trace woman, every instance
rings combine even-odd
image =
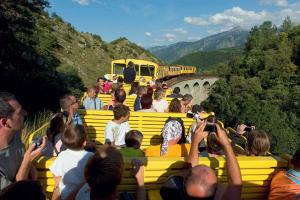
[[[160,113],[167,112],[168,110],[168,103],[167,101],[163,99],[165,94],[164,93],[164,92],[162,88],[157,88],[154,93],[153,108],[158,112],[162,112]]]
[[[170,103],[169,108],[169,112],[174,113],[181,113],[181,105],[180,100],[179,100],[176,98],[174,98]]]

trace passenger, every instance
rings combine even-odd
[[[272,181],[270,187],[270,192],[268,198],[268,200],[283,200],[281,199],[290,200],[295,200],[300,198],[300,149],[298,149],[291,160],[291,167],[292,168],[287,171],[279,171],[272,179]]]
[[[176,98],[183,98],[183,96],[184,95],[180,94],[180,88],[179,87],[175,87],[173,90],[173,93],[172,94],[167,96],[167,97]]]
[[[145,155],[148,157],[164,156],[169,157],[183,157],[187,156],[190,149],[190,144],[185,144],[185,134],[183,122],[182,120],[176,120],[173,118],[169,118],[166,122],[162,131],[162,139],[163,137],[162,145],[149,146],[145,151]]]
[[[125,137],[125,141],[126,147],[121,149],[120,150],[121,154],[125,157],[142,157],[144,156],[144,152],[140,149],[142,142],[143,138],[143,134],[140,131],[136,130],[132,130],[127,133],[126,133]]]
[[[160,113],[167,112],[168,110],[168,103],[167,101],[163,99],[165,94],[164,93],[164,92],[162,88],[157,88],[154,93],[153,108],[158,112],[162,112]]]
[[[202,120],[201,117],[201,113],[205,113],[205,112],[202,106],[197,104],[196,104],[192,106],[192,113],[197,114],[194,117],[195,122],[190,126],[188,135],[187,135],[186,139],[187,143],[192,143],[192,139],[197,127],[198,123]],[[205,147],[205,142],[204,144],[202,141],[201,146]]]
[[[268,153],[270,149],[270,143],[268,135],[262,130],[257,130],[253,129],[255,130],[251,130],[246,137],[247,139],[247,143],[245,149],[245,151],[242,151],[238,152],[239,154],[251,156],[266,156]],[[242,135],[246,133],[244,130],[247,126],[245,125],[241,125],[237,130],[237,134],[240,135]]]
[[[144,94],[141,99],[141,110],[137,111],[140,112],[157,112],[155,111],[157,110],[153,109],[152,104],[153,101],[151,96],[147,94]]]
[[[103,107],[103,110],[109,110],[110,107],[112,111],[112,109],[115,105],[115,91],[119,88],[118,84],[114,83],[113,82],[110,93],[111,97],[111,101],[106,105]]]
[[[128,96],[137,96],[139,87],[139,82],[134,82],[132,83],[131,84],[131,88],[128,94],[130,95]]]
[[[169,108],[169,112],[172,113],[181,113],[181,105],[180,100],[179,100],[176,98],[174,98],[170,103]]]
[[[40,200],[46,200],[46,196],[44,192],[40,182],[39,181],[27,180],[24,180],[13,183],[0,192],[0,199],[3,200],[16,200],[21,199]]]
[[[75,96],[70,94],[66,94],[60,98],[59,102],[63,115],[66,115],[64,116],[68,117],[68,123],[73,122],[74,125],[78,124],[82,124],[82,121],[79,114],[76,112],[78,108],[79,107],[78,102]]]
[[[152,87],[148,87],[147,90],[147,94],[151,96],[152,98],[154,91]]]
[[[112,86],[112,81],[111,83],[108,79],[104,78],[105,80],[104,88],[104,92],[105,94],[109,94],[110,92],[110,90]]]
[[[109,106],[108,109],[109,110],[113,110],[114,107],[118,105],[123,105],[124,102],[126,98],[126,94],[125,90],[121,89],[117,89],[114,93],[114,105]]]
[[[88,96],[84,99],[83,103],[84,109],[89,110],[100,110],[102,109],[104,105],[102,101],[96,96],[96,89],[94,87],[90,87],[87,92]]]
[[[136,77],[136,72],[134,66],[134,64],[131,60],[129,63],[128,61],[127,67],[124,68],[123,71],[124,82],[127,84],[130,84],[134,82]]]
[[[46,135],[48,139],[45,149],[43,150],[43,154],[45,157],[49,157],[56,156],[61,152],[66,149],[61,140],[61,136],[62,134],[65,130],[67,126],[67,117],[61,113],[58,113],[50,122],[50,126],[46,133]]]
[[[118,75],[114,74],[112,76],[112,81],[113,85],[114,83],[118,83],[117,78],[117,76]]]
[[[147,81],[145,77],[144,76],[140,76],[140,80],[139,81],[141,85],[147,85]]]
[[[156,79],[155,75],[154,77],[153,75],[152,78],[150,82],[149,83],[150,87],[155,87]]]
[[[50,170],[53,174],[55,183],[54,188],[52,199],[67,199],[69,195],[71,195],[76,189],[84,180],[84,168],[86,164],[89,159],[93,154],[93,153],[83,150],[87,140],[87,134],[85,129],[83,125],[74,125],[76,126],[71,126],[63,133],[61,138],[63,143],[67,149],[59,154],[50,167]]]
[[[94,156],[89,160],[85,168],[84,174],[86,182],[86,184],[81,188],[76,196],[75,200],[120,200],[131,199],[131,197],[128,198],[128,193],[124,193],[118,194],[117,187],[121,182],[124,170],[124,162],[121,153],[111,146],[107,145],[101,145],[98,149]],[[138,160],[132,160],[132,168],[131,175],[135,176],[136,182],[136,200],[146,200],[146,194],[144,186],[144,168]]]
[[[225,157],[226,161],[227,178],[228,184],[226,188],[217,182],[217,178],[214,170],[207,166],[203,165],[199,165],[198,148],[200,142],[207,136],[207,132],[204,131],[206,124],[206,122],[200,124],[194,136],[189,154],[187,158],[187,162],[190,166],[183,172],[184,176],[171,176],[167,181],[162,187],[160,191],[161,197],[165,200],[170,199],[174,200],[195,199],[222,199],[239,200],[241,197],[242,182],[240,170],[239,165],[237,161],[234,153],[225,131],[218,124],[216,125],[217,129],[216,135],[219,141],[223,148],[226,155]]]
[[[140,86],[138,89],[138,93],[134,103],[134,111],[142,110],[141,109],[141,99],[142,95],[143,95],[147,93],[147,89],[146,86]]]
[[[221,144],[218,140],[217,136],[215,132],[209,132],[207,138],[207,142],[206,153],[205,151],[200,152],[202,156],[208,157],[212,157],[225,156],[224,151]]]
[[[105,79],[103,77],[99,77],[97,80],[98,88],[97,86],[98,92],[98,94],[104,94],[105,93],[104,89],[105,83]]]
[[[0,191],[12,183],[18,181],[36,178],[37,177],[32,176],[36,171],[33,165],[33,161],[42,154],[42,151],[46,144],[46,140],[45,136],[42,140],[42,143],[39,147],[35,144],[31,144],[26,152],[24,153],[23,145],[21,139],[21,132],[24,126],[24,117],[26,114],[26,112],[18,102],[13,94],[6,92],[0,92],[0,170]]]
[[[106,127],[104,132],[105,136],[105,143],[110,144],[117,147],[124,147],[125,145],[125,134],[130,131],[130,129],[128,121],[130,113],[130,111],[128,107],[122,104],[119,104],[114,107],[113,111],[114,115],[114,119],[108,123]]]
[[[182,99],[181,101],[182,111],[180,112],[185,113],[187,113],[190,109],[191,111],[191,102],[193,99],[192,95],[188,94],[185,94]]]

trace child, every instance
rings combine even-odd
[[[130,111],[128,107],[122,104],[117,104],[113,109],[114,119],[108,123],[105,129],[105,143],[112,144],[113,146],[120,147],[124,147],[125,145],[125,135],[130,129],[128,121],[130,113]]]
[[[104,106],[102,101],[97,97],[96,96],[96,90],[97,92],[96,88],[92,87],[89,87],[87,93],[88,95],[83,102],[84,109],[89,110],[99,110],[103,108],[103,106]]]
[[[132,130],[125,134],[125,141],[126,147],[121,149],[120,150],[120,151],[124,158],[125,157],[144,157],[144,153],[140,148],[143,139],[143,135],[140,131],[136,130]]]
[[[52,199],[65,199],[84,182],[84,168],[86,164],[89,159],[93,154],[84,150],[85,143],[86,145],[87,134],[83,125],[77,125],[75,126],[71,126],[62,134],[61,139],[63,143],[67,149],[61,152],[50,167],[50,171],[53,173],[55,185]]]

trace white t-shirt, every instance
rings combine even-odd
[[[66,199],[67,196],[80,184],[84,181],[84,169],[86,164],[88,160],[93,154],[93,153],[85,151],[85,150],[74,151],[69,149],[66,150],[61,152],[50,167],[50,171],[55,175],[53,176],[61,176],[61,180],[59,184],[59,187],[61,195],[61,199]]]
[[[158,112],[166,112],[164,111],[168,109],[168,102],[166,100],[162,99],[158,101],[157,100],[153,100],[153,103],[152,104],[154,109]]]
[[[109,121],[105,129],[105,142],[114,142],[114,144],[118,146],[125,145],[125,135],[130,129],[128,121],[126,122],[121,123],[123,124],[118,124],[112,121]]]

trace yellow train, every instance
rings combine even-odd
[[[147,82],[151,80],[153,76],[159,79],[167,77],[171,77],[176,76],[183,74],[195,74],[196,72],[196,67],[194,66],[172,65],[173,66],[160,65],[156,63],[149,61],[137,59],[120,59],[116,60],[111,61],[111,74],[107,74],[111,80],[113,74],[115,74],[118,76],[123,76],[123,69],[127,66],[130,61],[134,63],[136,72],[136,80],[140,80],[142,76],[143,77],[145,78]]]

